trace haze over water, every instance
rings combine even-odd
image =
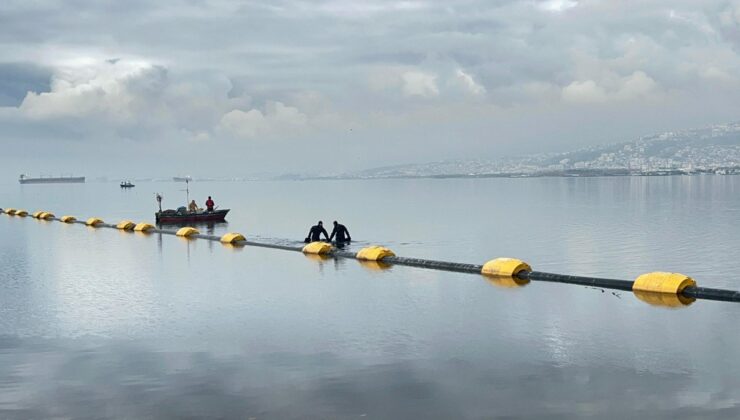
[[[400,267],[380,271],[351,260],[316,261],[296,253],[250,247],[233,248],[207,241],[128,233],[1,215],[0,230],[0,418],[200,417],[281,418],[591,418],[736,418],[740,415],[739,304],[699,301],[685,308],[654,308],[626,292],[535,282],[518,289],[503,288],[479,276]],[[327,225],[336,219],[347,225],[354,239],[351,250],[374,243],[388,246],[399,255],[479,264],[499,256],[521,257],[539,271],[629,279],[650,271],[677,271],[694,277],[700,286],[739,289],[740,178],[732,176],[651,177],[261,182],[193,182],[189,195],[202,205],[209,194],[220,208],[231,208],[227,224],[211,228],[217,234],[233,230],[259,241],[298,244],[319,218]],[[106,220],[153,221],[156,191],[164,195],[164,207],[185,205],[185,184],[141,182],[131,190],[121,190],[115,182],[72,185],[22,185],[9,181],[0,185],[0,208],[16,207]]]

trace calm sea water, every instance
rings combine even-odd
[[[170,418],[181,417],[268,418],[740,418],[740,304],[699,301],[685,308],[652,307],[628,293],[537,282],[515,289],[499,287],[478,276],[396,267],[381,271],[350,260],[317,261],[295,253],[255,248],[229,248],[213,242],[128,233],[1,215],[0,220],[0,418]],[[686,176],[682,177],[274,182],[194,182],[189,194],[202,204],[210,194],[221,208],[232,208],[227,224],[201,230],[219,233],[235,230],[260,241],[299,243],[316,220],[344,222],[357,242],[352,247],[382,243],[400,255],[474,263],[505,255],[527,260],[536,270],[629,279],[654,270],[678,271],[693,276],[701,286],[740,289],[740,176]],[[185,204],[184,184],[141,182],[132,190],[121,190],[114,182],[73,185],[21,185],[8,181],[0,186],[0,206],[114,220],[153,221],[156,191],[163,194],[166,208]]]

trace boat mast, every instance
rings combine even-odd
[[[189,205],[190,201],[189,196],[189,181],[188,177],[185,178],[186,186],[186,206]]]

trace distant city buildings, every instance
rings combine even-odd
[[[544,154],[512,158],[504,158],[496,161],[482,160],[448,161],[378,168],[335,177],[346,178],[435,177],[528,176],[582,176],[615,175],[658,175],[704,173],[711,173],[725,175],[740,174],[740,122],[699,129],[675,131],[640,138],[631,142],[610,145],[594,146],[566,153]]]

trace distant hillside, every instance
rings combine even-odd
[[[740,122],[704,128],[663,133],[644,137],[629,142],[591,147],[564,153],[541,154],[496,160],[460,160],[382,167],[344,174],[329,178],[345,178],[362,179],[408,177],[478,177],[501,176],[584,176],[607,175],[661,175],[677,173],[701,173],[740,174]]]

